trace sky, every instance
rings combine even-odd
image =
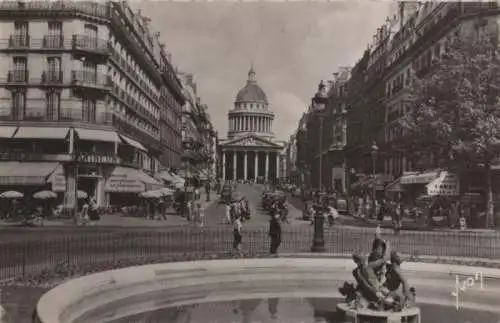
[[[338,68],[355,64],[371,41],[376,29],[382,25],[393,9],[394,2],[372,0],[350,0],[321,3],[317,2],[273,2],[269,1],[249,2],[197,2],[193,0],[188,2],[162,1],[133,1],[132,8],[141,10],[143,15],[151,18],[151,32],[159,31],[161,40],[172,55],[172,62],[181,71],[193,74],[202,103],[207,104],[211,118],[221,138],[227,137],[227,113],[233,106],[236,94],[246,83],[248,69],[254,64],[258,83],[267,94],[271,109],[275,112],[273,130],[278,140],[287,140],[297,127],[299,119],[310,103],[320,81],[332,79],[332,75]]]

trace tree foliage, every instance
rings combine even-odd
[[[466,35],[456,37],[438,60],[432,64],[430,72],[419,78],[415,78],[409,93],[409,110],[401,119],[400,124],[407,140],[411,142],[413,151],[439,153],[439,157],[449,166],[465,163],[484,168],[487,181],[487,226],[491,226],[493,222],[492,194],[490,169],[493,159],[500,156],[500,55],[498,49],[498,34],[494,33],[482,35],[476,31]]]
[[[467,36],[457,37],[445,51],[440,59],[432,63],[429,73],[420,78],[414,77],[408,98],[409,110],[401,119],[400,124],[407,139],[413,143],[413,150],[426,151],[432,150],[441,152],[449,164],[461,159],[482,164],[489,164],[494,157],[500,155],[500,58],[496,42],[493,37],[487,36],[480,37],[474,33]]]

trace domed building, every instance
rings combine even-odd
[[[279,176],[281,143],[276,142],[272,128],[275,115],[270,109],[268,100],[264,91],[257,83],[255,70],[252,66],[248,74],[246,85],[237,93],[233,108],[228,113],[228,128],[227,139],[220,140],[218,148],[221,170],[220,175],[223,180],[276,180]]]

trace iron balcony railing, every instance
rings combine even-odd
[[[28,35],[11,35],[9,38],[9,48],[16,49],[25,49],[30,47],[30,36]]]
[[[23,69],[19,69],[17,70],[10,70],[8,73],[7,78],[7,82],[10,83],[28,83],[29,78],[29,74],[28,70]]]
[[[79,152],[79,153],[75,155],[75,160],[82,163],[101,164],[119,164],[120,162],[120,158],[116,155],[113,153],[101,153],[83,152]]]
[[[54,70],[47,70],[42,72],[41,83],[44,84],[61,84],[64,82],[63,73],[62,71]]]
[[[55,12],[81,13],[88,15],[105,19],[109,19],[109,4],[103,4],[90,2],[78,1],[68,2],[70,1],[43,1],[32,0],[28,1],[0,1],[0,11],[11,11],[16,14],[22,9],[25,13],[42,11]]]
[[[42,44],[42,48],[47,49],[63,49],[64,47],[64,39],[63,35],[46,35],[43,37]]]
[[[106,40],[100,39],[96,37],[92,37],[87,35],[81,35],[77,34],[73,36],[73,49],[76,50],[88,51],[97,53],[102,54],[109,54],[109,47],[110,49],[109,42]]]
[[[110,79],[107,75],[99,73],[93,71],[79,70],[72,70],[72,84],[82,84],[101,87],[106,87],[110,85]]]
[[[71,161],[71,155],[62,152],[58,154],[50,153],[41,153],[18,151],[10,151],[6,152],[0,152],[0,160],[5,161],[58,161],[62,162],[67,161]]]
[[[24,110],[24,115],[21,115],[17,112],[23,110],[17,107],[0,107],[0,121],[27,121],[50,122],[82,123],[104,125],[112,125],[112,113],[106,112],[97,112],[93,115],[84,113],[81,108],[62,108],[58,109],[56,105],[50,107],[46,105],[39,105],[35,106],[30,103],[29,102]]]

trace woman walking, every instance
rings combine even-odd
[[[234,237],[233,243],[233,247],[234,255],[238,255],[241,256],[242,254],[241,250],[242,238],[241,232],[242,230],[242,224],[241,219],[238,215],[234,220],[233,225],[233,239]]]

